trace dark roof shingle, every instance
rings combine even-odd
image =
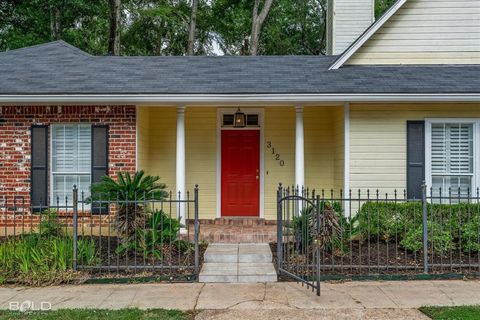
[[[422,93],[426,94],[441,93],[480,93],[480,65],[441,65],[345,66],[337,70],[328,70],[336,56],[203,56],[181,57],[161,56],[131,57],[92,56],[62,41],[57,41],[41,45],[0,53],[0,94],[183,94],[317,94]]]

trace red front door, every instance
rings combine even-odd
[[[259,216],[259,182],[260,174],[259,143],[260,135],[258,130],[223,130],[221,136],[221,209],[222,216]]]

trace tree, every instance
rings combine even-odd
[[[261,30],[265,20],[269,12],[273,2],[273,0],[264,0],[263,6],[259,14],[260,0],[255,0],[253,11],[252,22],[251,34],[250,39],[250,55],[257,55]]]
[[[194,53],[194,46],[196,30],[196,24],[198,5],[198,0],[192,0],[191,12],[189,29],[189,33],[187,51],[187,55],[193,55]]]
[[[120,55],[120,32],[121,10],[121,0],[109,0],[110,14],[110,23],[109,44],[108,48],[110,55]]]

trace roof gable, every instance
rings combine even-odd
[[[343,52],[329,69],[334,70],[339,68],[344,65],[346,61],[355,54],[360,47],[364,44],[391,18],[408,0],[399,0],[391,7],[375,22],[355,41]]]
[[[345,65],[423,65],[480,64],[480,1],[470,0],[399,0],[382,18],[370,28],[330,67],[335,69]]]
[[[7,51],[3,52],[0,52],[0,59],[14,56],[17,57],[24,57],[29,59],[38,58],[42,58],[46,56],[56,55],[60,57],[65,57],[73,55],[78,55],[86,57],[92,57],[91,55],[84,51],[74,46],[73,46],[62,40],[55,41],[31,46]]]

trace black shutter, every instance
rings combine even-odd
[[[31,204],[34,212],[41,212],[43,207],[48,206],[48,126],[44,125],[35,125],[31,127]]]
[[[407,121],[407,195],[408,199],[422,199],[422,185],[425,179],[425,125],[424,121]]]
[[[92,183],[100,182],[102,177],[108,174],[108,126],[104,125],[93,125],[92,128]],[[108,205],[104,204],[97,203],[93,203],[91,209],[93,213],[97,213],[108,214]]]

